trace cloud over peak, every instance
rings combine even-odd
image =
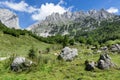
[[[110,8],[106,10],[110,13],[118,13],[119,11],[119,9],[114,7],[110,7]]]
[[[33,20],[39,20],[40,21],[44,19],[48,16],[52,14],[52,13],[56,13],[63,14],[65,12],[70,11],[71,8],[70,7],[68,8],[62,7],[60,4],[64,2],[59,2],[59,3],[55,5],[56,4],[50,3],[42,4],[38,12],[32,15]]]
[[[72,7],[66,8],[60,5],[67,4],[63,1],[65,0],[61,0],[56,4],[52,3],[48,3],[42,4],[41,3],[40,8],[36,8],[28,4],[24,1],[21,1],[18,3],[7,1],[0,2],[0,6],[5,6],[3,7],[8,8],[16,11],[30,13],[31,14],[31,18],[36,21],[40,21],[44,19],[48,16],[52,14],[53,13],[57,13],[62,14],[67,11],[69,11],[73,8]]]

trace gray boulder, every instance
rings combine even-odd
[[[14,58],[14,59],[10,67],[12,71],[15,71],[16,72],[20,70],[25,70],[30,67],[30,66],[32,63],[33,62],[29,60],[24,57],[18,57]]]
[[[111,46],[110,49],[112,52],[120,52],[120,45],[119,44],[115,44]]]
[[[101,54],[99,59],[98,62],[97,67],[100,69],[109,69],[109,68],[114,66],[112,62],[111,63],[111,59],[108,54]]]
[[[78,53],[77,49],[72,49],[68,47],[65,47],[65,49],[64,47],[58,57],[58,59],[62,59],[66,61],[72,61],[78,54]]]

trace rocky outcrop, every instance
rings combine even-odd
[[[45,20],[38,22],[34,24],[27,28],[30,30],[40,36],[47,37],[47,36],[51,36],[57,34],[63,34],[61,35],[69,34],[74,36],[74,34],[75,36],[77,32],[81,30],[84,31],[89,31],[95,29],[99,24],[100,26],[101,21],[107,20],[112,21],[110,20],[116,17],[116,15],[110,13],[109,14],[106,10],[102,9],[98,11],[96,10],[91,10],[87,12],[80,11],[78,12],[66,12],[63,14],[54,13],[51,15],[47,17],[46,18]]]
[[[112,67],[114,67],[114,65],[111,60],[111,59],[108,54],[101,54],[99,59],[98,62],[97,67],[100,69],[104,69],[102,70],[107,69],[108,69]]]
[[[59,53],[58,59],[62,59],[66,61],[72,61],[78,54],[78,53],[77,49],[72,49],[68,47],[66,47],[62,49],[60,55]]]
[[[111,46],[110,49],[112,52],[120,52],[120,45],[119,44],[115,44]]]
[[[30,66],[32,63],[33,62],[29,60],[24,57],[18,57],[14,58],[14,59],[10,67],[12,71],[15,71],[16,72],[20,70],[26,70],[29,66],[30,68]]]
[[[111,68],[115,68],[116,66],[111,60],[111,59],[108,54],[101,54],[97,62],[91,61],[86,60],[85,63],[85,70],[88,71],[93,71],[95,68],[96,67],[102,70],[106,70],[107,68],[107,70]]]
[[[10,28],[20,29],[18,28],[20,28],[19,24],[19,20],[17,15],[11,11],[7,9],[0,9],[0,21],[5,25]]]

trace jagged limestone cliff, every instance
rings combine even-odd
[[[93,30],[98,26],[100,25],[101,21],[106,21],[104,20],[111,21],[116,18],[117,20],[117,15],[109,13],[106,10],[102,9],[98,11],[96,10],[92,10],[85,12],[81,11],[77,12],[66,12],[63,14],[54,13],[51,15],[47,17],[46,18],[46,19],[40,22],[38,22],[30,26],[29,29],[30,30],[40,36],[44,36],[45,37],[54,35],[59,34],[66,35],[64,34],[69,34],[73,36],[77,34],[75,33],[80,33],[82,31],[89,31]]]
[[[5,25],[10,28],[20,29],[18,28],[20,28],[19,24],[19,20],[16,14],[11,11],[7,9],[0,9],[0,21]]]

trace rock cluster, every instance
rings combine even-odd
[[[114,63],[112,63],[111,59],[108,54],[101,54],[99,59],[96,63],[92,61],[91,62],[87,60],[85,62],[85,70],[90,71],[94,70],[95,68],[96,67],[103,70],[108,69],[112,67],[114,67]]]

